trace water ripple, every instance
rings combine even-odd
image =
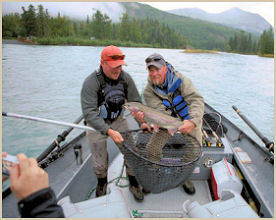
[[[185,54],[181,50],[142,48],[122,48],[126,56],[127,66],[123,68],[132,75],[140,93],[147,83],[147,73],[144,60],[150,54],[156,52],[160,53],[179,71],[191,79],[206,101],[260,143],[259,139],[253,133],[235,113],[230,106],[235,105],[270,139],[274,139],[274,59],[225,53],[213,54]],[[83,81],[92,71],[99,67],[101,51],[103,47],[75,46],[38,46],[2,44],[2,53],[4,60],[2,64],[2,111],[12,112],[63,121],[72,122],[81,114],[80,99],[80,92]],[[64,128],[56,126],[22,120],[3,118],[2,123],[3,150],[13,154],[24,152],[31,156],[36,156],[48,146]],[[72,137],[82,131],[74,130]]]

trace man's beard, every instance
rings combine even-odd
[[[156,80],[151,79],[152,83],[155,85],[161,85],[162,83],[161,84],[161,79],[154,79]]]

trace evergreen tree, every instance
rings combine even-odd
[[[252,38],[251,33],[249,33],[247,41],[247,45],[246,52],[253,52],[252,48],[253,48]]]
[[[41,5],[38,6],[37,21],[37,35],[40,37],[48,37],[50,35],[49,22],[49,15],[47,9],[45,13],[43,6]]]
[[[248,53],[256,53],[257,51],[257,49],[255,43],[252,39],[252,34],[250,33],[249,32],[247,36],[244,31],[240,31],[239,33],[235,33],[235,35],[234,37],[230,37],[227,48],[228,53],[229,52]]]
[[[273,32],[271,27],[269,30],[265,30],[260,37],[258,45],[258,52],[263,55],[264,54],[274,54],[274,37]]]
[[[104,14],[103,27],[103,38],[101,39],[111,39],[111,22],[112,22],[108,15],[106,14]]]
[[[2,19],[2,36],[8,38],[16,37],[21,34],[20,33],[22,30],[20,18],[20,15],[17,13],[14,14],[4,15]]]
[[[28,10],[27,12],[23,6],[22,9],[23,10],[22,19],[23,25],[26,31],[27,36],[31,35],[36,36],[37,34],[37,27],[36,14],[34,6],[31,3],[28,8]]]
[[[109,17],[105,14],[104,16],[98,9],[94,15],[93,14],[92,23],[92,33],[95,38],[100,40],[104,39],[108,39],[111,35],[110,33],[111,29],[111,21]]]
[[[120,39],[124,41],[130,41],[131,39],[130,33],[131,25],[129,15],[126,13],[124,13],[121,19],[120,28]]]

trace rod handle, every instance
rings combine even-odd
[[[239,112],[238,108],[234,105],[231,107],[238,113]]]

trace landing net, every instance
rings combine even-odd
[[[168,135],[167,130],[159,130],[160,132],[154,134],[146,133],[127,133],[123,135],[124,143],[122,149],[125,159],[131,167],[132,170],[137,180],[145,189],[150,191],[153,193],[159,193],[176,187],[182,184],[192,172],[201,154],[201,148],[199,142],[193,137],[189,135],[177,134],[173,136]]]

